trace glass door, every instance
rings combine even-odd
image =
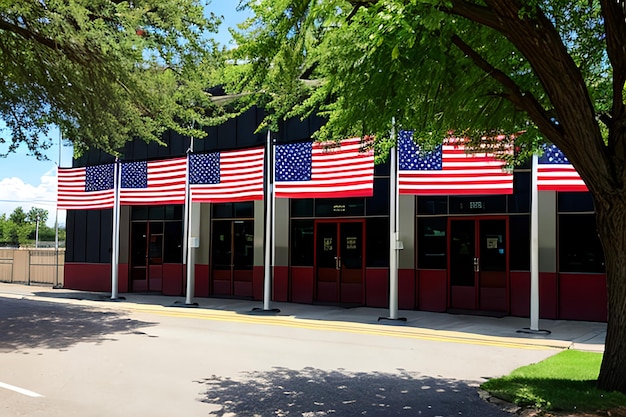
[[[131,227],[131,257],[130,264],[131,268],[129,290],[134,292],[153,291],[162,291],[163,265],[163,222],[132,222]]]
[[[365,223],[362,219],[355,221],[317,221],[315,227],[316,242],[315,253],[315,269],[316,273],[315,298],[317,302],[361,304],[364,302],[363,278],[364,274],[364,229]]]
[[[504,312],[508,311],[507,295],[508,285],[508,244],[507,239],[508,218],[472,218],[456,219],[450,218],[449,223],[449,308],[455,309],[478,310]]]
[[[253,220],[215,220],[213,224],[213,229],[211,250],[212,254],[212,271],[211,294],[215,296],[230,296],[248,298],[253,296],[252,278],[253,264],[254,224]]]

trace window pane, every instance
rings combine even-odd
[[[595,220],[595,215],[591,214],[583,214],[579,215],[559,215],[559,268],[560,272],[594,272],[601,273],[605,271],[604,264],[604,258],[600,241],[597,235]]]
[[[148,218],[148,212],[149,206],[133,206],[131,209],[131,219],[134,220],[147,220]]]
[[[523,215],[521,216],[510,216],[509,221],[510,240],[509,238],[510,249],[509,253],[510,259],[510,269],[513,270],[530,271],[530,216]]]
[[[234,210],[233,203],[218,203],[212,205],[213,214],[213,218],[233,218]]]
[[[151,206],[149,209],[149,219],[154,220],[163,220],[165,217],[165,206]]]
[[[418,253],[418,269],[447,269],[446,246],[447,248],[446,237],[447,219],[442,217],[435,218],[418,218],[418,235],[417,239]]]
[[[183,218],[183,205],[168,205],[166,206],[165,207],[165,219],[168,220],[182,220]]]
[[[365,198],[344,198],[342,199],[316,199],[315,204],[315,215],[321,217],[353,216],[360,216],[364,215],[364,206]]]
[[[421,197],[417,197],[417,204],[418,214],[422,215],[427,214],[448,214],[448,196],[431,196],[425,197]]]
[[[313,216],[314,199],[291,199],[291,213],[292,217],[308,217]]]
[[[592,212],[595,210],[592,197],[590,193],[580,192],[558,192],[557,196],[558,198],[558,212]]]
[[[237,218],[250,218],[254,217],[254,202],[242,202],[234,203],[234,216]]]
[[[474,214],[497,213],[506,213],[506,195],[478,195],[476,196],[450,196],[450,214]]]
[[[177,221],[165,222],[164,239],[164,263],[182,263],[182,222]]]
[[[385,217],[386,218],[370,218],[366,220],[366,267],[389,267],[389,219]]]
[[[314,220],[292,220],[291,225],[291,251],[291,265],[296,266],[313,266],[314,246]]]

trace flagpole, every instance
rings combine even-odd
[[[59,217],[58,200],[57,196],[57,203],[55,207],[55,267],[55,283],[53,288],[60,288],[59,283]],[[58,192],[58,169],[61,165],[62,153],[62,131],[59,125],[59,151],[58,155],[57,176],[57,194]]]
[[[392,122],[391,138],[396,142],[390,150],[390,174],[389,179],[390,183],[389,187],[390,191],[389,198],[390,202],[389,207],[389,317],[379,317],[379,321],[384,319],[395,321],[406,321],[406,318],[399,318],[398,309],[398,259],[399,241],[398,232],[399,228],[398,203],[398,166],[397,143],[397,136],[395,130],[395,118]]]
[[[197,303],[193,302],[193,298],[195,290],[195,274],[193,260],[193,248],[198,245],[192,244],[191,221],[192,223],[192,205],[190,189],[189,169],[190,169],[189,159],[194,150],[194,137],[191,135],[190,142],[190,147],[187,156],[186,188],[185,200],[186,212],[186,229],[187,233],[186,237],[187,243],[186,247],[187,261],[187,280],[186,299],[185,304],[188,306],[197,306]]]
[[[114,195],[113,218],[112,253],[112,262],[111,279],[112,285],[111,296],[111,300],[119,300],[118,291],[119,246],[120,216],[120,204],[119,187],[120,165],[118,160],[116,159],[114,166]]]
[[[265,210],[265,222],[264,265],[264,278],[263,309],[253,308],[252,312],[257,313],[263,312],[268,313],[276,313],[281,311],[279,309],[271,308],[271,295],[273,275],[273,258],[274,228],[274,219],[275,207],[274,203],[273,176],[275,163],[273,157],[273,146],[271,138],[271,131],[268,130],[266,139],[265,158],[266,173],[265,178],[265,196],[264,200]]]

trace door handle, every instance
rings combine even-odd
[[[336,261],[336,265],[335,266],[337,270],[341,269],[341,258],[339,257],[334,257],[335,261]]]
[[[479,259],[478,257],[474,257],[473,260],[474,272],[479,272]]]

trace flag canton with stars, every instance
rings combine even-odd
[[[437,145],[432,151],[422,152],[417,144],[413,140],[412,132],[408,131],[401,131],[399,134],[398,146],[399,162],[399,170],[415,171],[442,170],[442,145]]]
[[[539,157],[538,162],[541,164],[571,164],[563,152],[554,145],[550,145],[544,146],[544,151],[543,155]]]
[[[123,163],[121,169],[121,188],[148,188],[147,169],[147,162],[143,161],[139,162],[133,162]]]
[[[215,153],[203,154],[191,154],[189,162],[189,180],[190,184],[216,184],[220,183],[220,153],[214,152]]]
[[[276,146],[276,166],[275,171],[276,181],[310,181],[312,174],[312,142],[282,144]]]
[[[85,167],[85,191],[89,192],[109,190],[114,188],[114,164],[104,164],[106,165],[91,166]]]

